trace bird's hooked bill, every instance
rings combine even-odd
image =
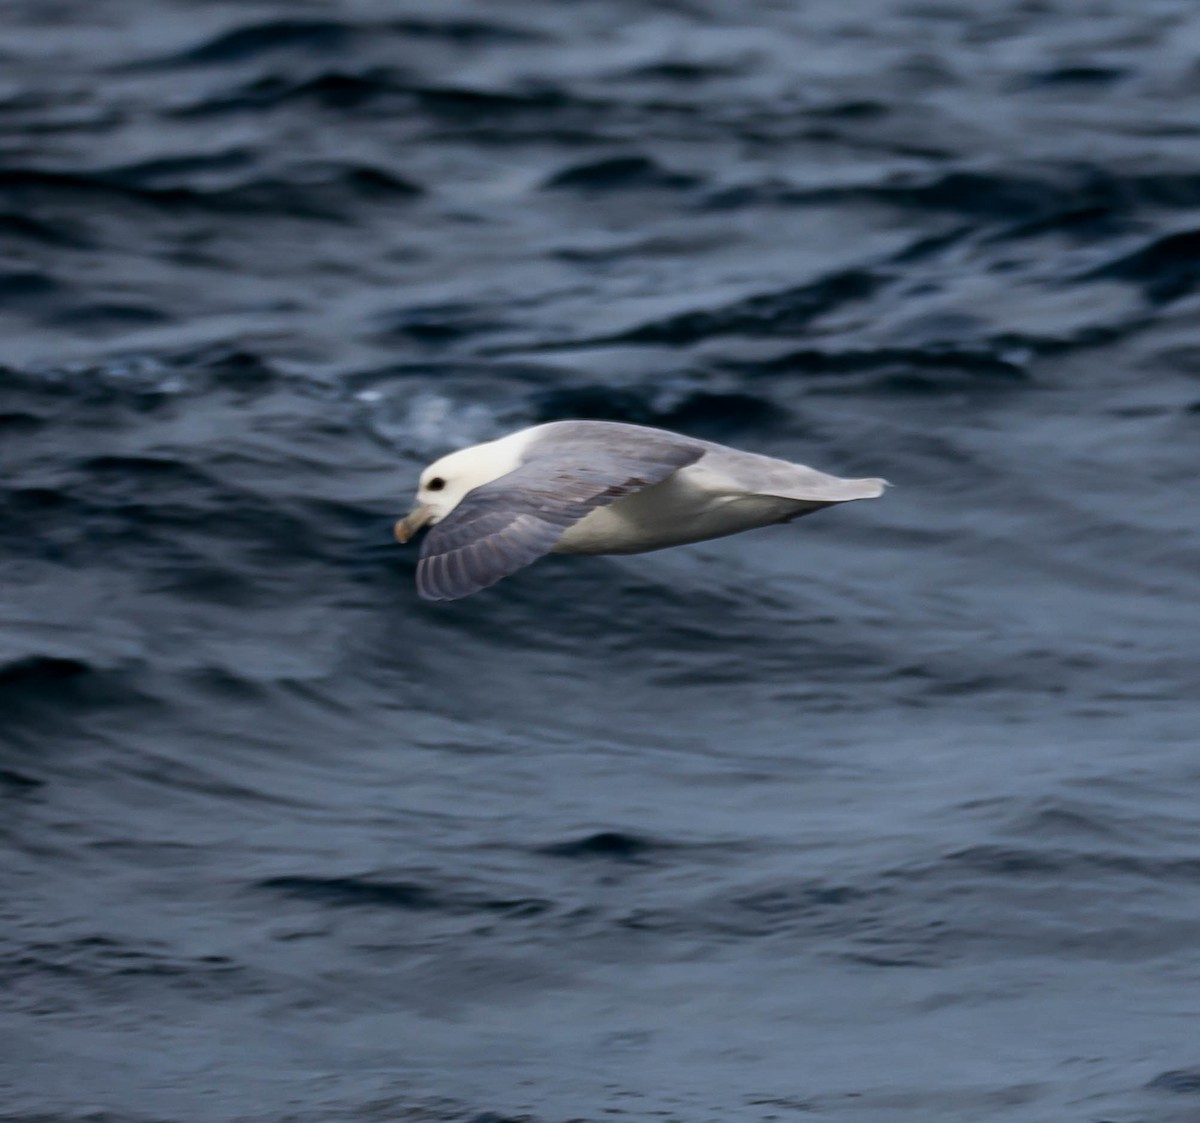
[[[427,505],[422,504],[413,509],[407,516],[395,523],[394,530],[394,535],[397,541],[403,544],[407,543],[418,531],[430,522],[434,514],[433,510]]]

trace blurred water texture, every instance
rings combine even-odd
[[[1200,583],[1200,10],[1185,1],[775,2],[254,0],[11,0],[0,50],[0,439],[4,452],[0,530],[0,1119],[28,1123],[318,1123],[407,1120],[948,1121],[1193,1121],[1200,1110],[1200,839],[1197,835]],[[412,590],[414,556],[388,539],[422,464],[450,448],[562,416],[651,423],[897,485],[884,499],[734,539],[630,559],[551,559],[461,604],[428,606]]]

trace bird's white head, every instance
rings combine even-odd
[[[471,491],[513,471],[521,462],[520,453],[524,443],[515,439],[525,436],[523,431],[495,441],[468,447],[446,455],[427,467],[421,474],[416,495],[416,506],[405,518],[396,523],[395,536],[401,543],[406,542],[422,527],[434,525],[451,513]]]

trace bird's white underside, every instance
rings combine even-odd
[[[724,536],[777,522],[811,508],[812,503],[735,491],[727,480],[705,468],[703,461],[679,470],[663,482],[627,496],[610,505],[593,511],[578,523],[566,530],[552,552],[578,554],[624,554],[644,552]]]

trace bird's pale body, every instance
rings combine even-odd
[[[886,483],[876,478],[844,479],[798,464],[660,430],[613,422],[574,421],[546,423],[446,455],[422,472],[415,510],[397,525],[397,537],[404,542],[421,527],[430,526],[418,568],[418,589],[429,599],[454,599],[483,588],[546,554],[633,554],[715,538],[793,519],[826,506],[881,495]]]
[[[605,507],[598,508],[567,529],[551,552],[569,554],[634,554],[721,537],[783,521],[813,508],[811,503],[776,497],[735,492],[726,477],[707,468],[703,462],[680,469],[664,481],[628,495]]]

